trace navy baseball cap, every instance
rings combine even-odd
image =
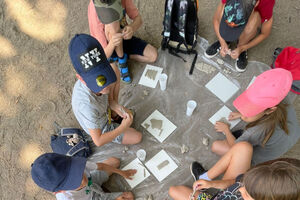
[[[251,13],[254,7],[256,0],[227,0],[225,4],[223,15],[220,24],[219,31],[221,36],[225,41],[230,42],[237,41],[239,38],[245,27],[247,23]]]
[[[48,191],[53,192],[57,192],[61,190],[74,190],[78,188],[81,184],[83,177],[84,170],[86,165],[86,158],[80,157],[71,157],[64,155],[53,153],[46,153],[37,158],[32,165],[31,174],[32,178],[37,185],[42,188]]]
[[[106,87],[112,83],[116,82],[116,77],[115,73],[107,59],[103,49],[99,42],[93,37],[89,35],[85,34],[78,34],[74,36],[69,45],[69,55],[75,70],[82,78],[85,82],[88,88],[94,93],[98,93]]]

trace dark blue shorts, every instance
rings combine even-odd
[[[147,42],[139,38],[133,36],[131,39],[127,40],[123,40],[123,50],[128,56],[133,55],[139,55],[143,56],[144,51],[147,45]],[[112,58],[116,58],[117,56],[116,52],[114,51],[111,57]]]

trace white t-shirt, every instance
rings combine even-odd
[[[92,194],[90,191],[87,195],[86,192],[85,187],[80,190],[76,191],[66,191],[61,193],[57,193],[56,195],[56,199],[59,200],[89,200],[92,198]],[[86,166],[84,172],[84,174],[87,176],[85,177],[90,177],[90,172],[96,170],[97,170],[97,164],[89,161],[86,162]]]

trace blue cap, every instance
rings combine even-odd
[[[88,88],[94,93],[98,93],[106,87],[112,83],[116,82],[116,77],[115,73],[107,59],[103,49],[99,42],[93,37],[89,35],[85,34],[76,34],[69,44],[69,53],[73,66],[76,71],[82,78],[85,82]]]
[[[71,157],[59,154],[53,153],[46,153],[37,158],[32,165],[31,174],[32,178],[37,185],[42,188],[51,192],[57,192],[61,190],[74,190],[78,188],[81,184],[83,177],[84,170],[86,165],[86,158],[80,157]]]

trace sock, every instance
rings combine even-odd
[[[200,178],[198,179],[203,179],[208,181],[212,181],[211,180],[208,176],[206,171],[205,173],[204,173],[198,177]]]

